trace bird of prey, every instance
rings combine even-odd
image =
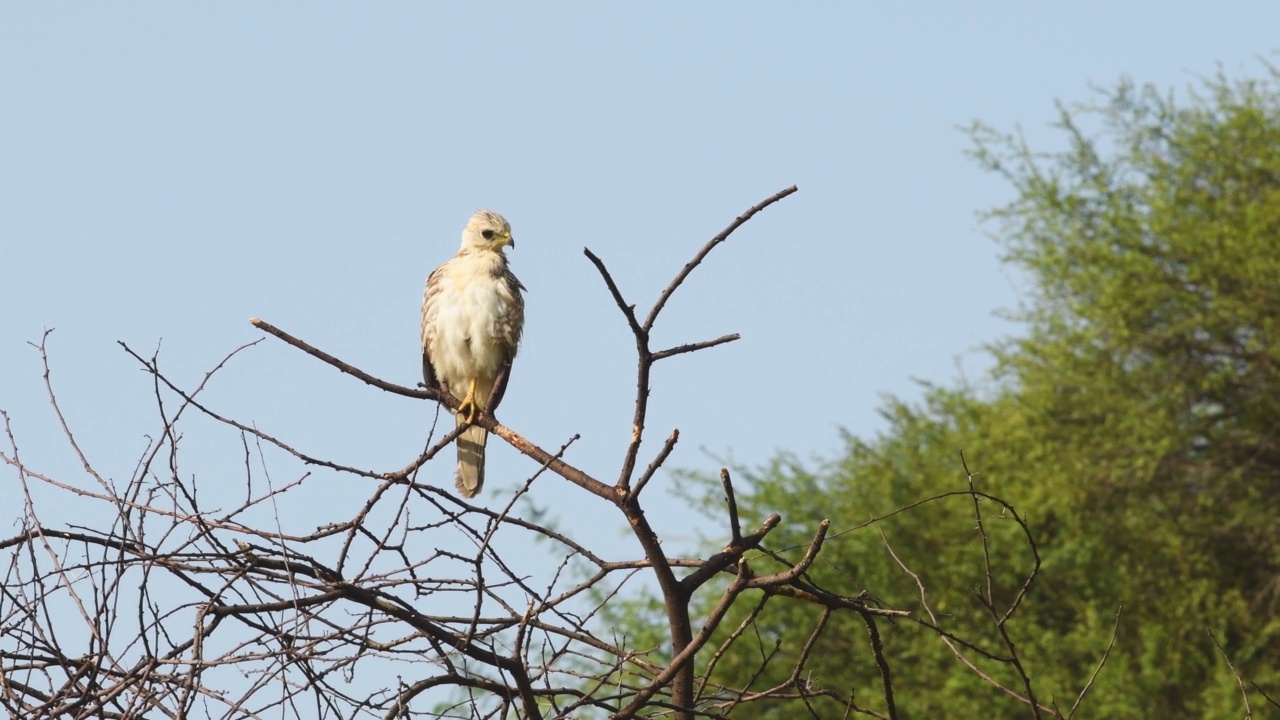
[[[474,423],[481,411],[493,412],[502,398],[523,329],[524,313],[523,287],[511,271],[503,249],[515,246],[508,221],[494,211],[482,210],[475,213],[464,228],[459,253],[429,274],[423,296],[421,335],[424,379],[428,388],[444,390],[462,403],[455,417],[458,427]],[[463,497],[475,497],[484,483],[484,460],[487,430],[471,425],[457,440],[456,488]]]

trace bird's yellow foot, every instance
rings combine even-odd
[[[470,382],[468,391],[464,399],[461,401],[458,412],[466,416],[466,422],[471,423],[475,422],[480,412],[480,408],[475,399],[475,379]]]

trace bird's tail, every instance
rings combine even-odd
[[[456,442],[458,459],[456,475],[456,488],[463,497],[470,498],[474,497],[481,491],[484,481],[485,448],[488,432],[483,428],[473,425],[463,432]],[[465,422],[465,416],[457,416],[457,424],[461,427]]]

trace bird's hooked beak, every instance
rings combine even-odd
[[[513,248],[515,247],[515,243],[514,238],[508,230],[503,233],[503,244]]]

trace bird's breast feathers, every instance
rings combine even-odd
[[[460,386],[471,379],[492,380],[504,364],[514,356],[522,325],[521,300],[501,259],[460,255],[441,267],[431,281],[437,286],[429,289],[426,308],[428,351],[437,375],[451,386]]]

